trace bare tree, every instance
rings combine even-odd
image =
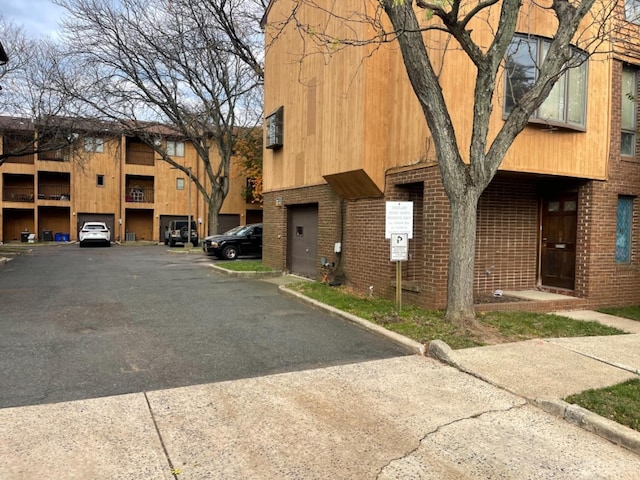
[[[522,0],[481,0],[476,2],[427,0],[382,0],[354,2],[349,14],[338,17],[327,3],[314,0],[300,0],[292,3],[292,10],[283,21],[270,27],[276,31],[294,23],[296,31],[304,33],[305,56],[312,53],[309,44],[320,48],[313,51],[329,56],[338,49],[387,42],[397,42],[403,57],[405,69],[432,136],[443,185],[450,203],[451,217],[450,244],[446,317],[450,322],[477,328],[473,306],[473,282],[477,208],[479,197],[494,177],[509,148],[565,71],[584,62],[587,57],[570,46],[578,42],[586,51],[599,41],[615,3],[604,0],[594,8],[595,0],[550,0],[542,3],[530,2],[526,4],[529,8],[544,9],[554,17],[550,24],[557,22],[543,62],[536,65],[537,73],[534,81],[514,97],[515,103],[496,136],[489,139],[490,123],[497,84],[513,41],[519,15],[525,15]],[[441,83],[440,69],[443,50],[455,49],[464,53],[476,68],[475,89],[468,94],[473,96],[473,123],[469,152],[461,152]],[[363,30],[355,27],[350,29],[348,24],[366,23],[373,35],[366,37],[336,38],[335,30],[322,25],[307,25],[300,11],[304,8],[319,9],[342,26],[342,32]],[[437,49],[430,49],[426,42],[430,31],[436,31],[446,38]],[[478,43],[471,32],[481,24],[491,36],[488,44]]]
[[[229,38],[230,31],[208,8],[213,1],[122,0],[116,3],[108,0],[55,0],[69,12],[64,24],[63,37],[68,47],[66,75],[60,78],[59,91],[68,92],[83,104],[83,114],[119,124],[123,134],[136,136],[159,154],[163,160],[190,176],[188,168],[169,155],[164,144],[157,142],[155,125],[166,125],[176,134],[194,146],[210,186],[196,177],[191,177],[208,204],[209,228],[215,234],[218,226],[218,215],[229,190],[230,162],[240,135],[259,122],[262,114],[261,79],[257,70],[260,62],[252,51],[251,29],[243,24],[244,19],[234,10],[234,38]],[[246,45],[245,56],[252,61],[246,62],[236,54],[238,42]],[[221,9],[239,8],[238,2],[221,2]]]
[[[0,80],[2,87],[0,98],[4,108],[0,120],[0,128],[3,138],[3,149],[0,155],[0,166],[9,158],[56,152],[69,154],[81,145],[80,137],[79,120],[70,118],[60,119],[66,114],[69,98],[51,90],[52,79],[58,75],[59,61],[59,52],[55,43],[48,40],[36,40],[28,37],[23,30],[0,17],[0,36],[4,43],[8,62],[0,67]]]

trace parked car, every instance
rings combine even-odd
[[[212,254],[219,258],[230,260],[236,259],[240,255],[262,256],[262,223],[240,226],[236,227],[220,235],[209,236],[203,239],[202,246],[203,250],[208,254]]]
[[[165,231],[164,244],[172,247],[179,243],[185,244],[185,243],[189,242],[188,220],[178,220],[170,221],[168,228]],[[191,221],[191,242],[194,247],[197,247],[199,242],[199,238],[196,226],[196,221]]]
[[[111,233],[109,227],[103,222],[85,222],[82,227],[79,233],[79,246],[84,247],[88,244],[101,244],[107,246],[111,246]]]

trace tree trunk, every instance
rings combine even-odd
[[[448,297],[445,318],[451,323],[472,329],[476,325],[473,294],[475,245],[476,239],[477,207],[480,193],[474,188],[467,187],[462,194],[450,195],[451,221],[448,272]]]
[[[223,232],[218,232],[219,222],[219,213],[222,207],[223,199],[219,200],[217,195],[212,195],[209,200],[208,217],[208,225],[209,235],[214,235]]]

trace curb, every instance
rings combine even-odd
[[[272,278],[286,275],[281,271],[267,271],[263,272],[249,271],[236,271],[223,268],[213,264],[208,265],[213,269],[219,272],[231,277],[242,278],[255,278],[253,279]]]
[[[357,316],[340,310],[317,301],[299,293],[289,289],[282,285],[279,288],[281,292],[296,298],[334,315],[338,316],[374,333],[385,337],[403,346],[415,354],[426,356],[426,346],[416,341],[410,339],[404,336],[386,329],[376,324]]]
[[[533,399],[524,397],[527,401],[548,413],[564,420],[585,430],[595,434],[615,444],[640,455],[640,433],[630,428],[608,419],[574,404],[570,404],[562,400],[537,398]],[[495,384],[456,362],[454,350],[447,344],[440,340],[435,340],[428,343],[428,352],[430,356],[488,383],[506,390],[515,395],[523,397],[501,385]]]
[[[613,443],[640,455],[640,433],[632,429],[601,416],[574,404],[570,404],[562,400],[550,399],[534,399],[530,401],[543,410],[581,428],[593,433]]]

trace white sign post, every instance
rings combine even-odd
[[[408,240],[413,237],[413,202],[402,202],[398,201],[394,202],[388,201],[386,207],[385,238],[390,239],[391,243],[390,260],[396,263],[396,308],[400,312],[402,304],[402,262],[408,260]]]

